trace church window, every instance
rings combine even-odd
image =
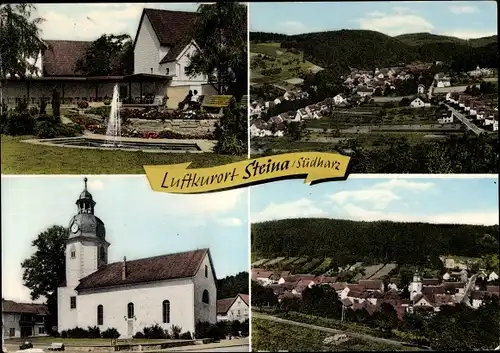
[[[204,290],[202,296],[202,302],[208,304],[209,304],[209,294],[207,290]]]
[[[99,325],[103,325],[103,305],[98,305],[97,308],[97,324]]]
[[[205,277],[208,278],[208,267],[209,266],[205,265]]]
[[[130,319],[134,318],[134,304],[132,303],[128,303],[127,308],[127,317]]]
[[[166,68],[166,75],[169,75],[170,73],[170,69],[168,68]]]
[[[73,245],[70,250],[70,256],[72,259],[76,258],[76,249],[74,245]]]
[[[162,309],[163,315],[163,323],[170,323],[170,303],[168,300],[164,300],[166,301],[163,301]]]
[[[106,255],[104,247],[101,246],[99,249],[99,260],[104,261],[105,261]]]
[[[76,309],[76,298],[77,297],[74,296],[70,297],[70,309]]]

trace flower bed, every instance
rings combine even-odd
[[[194,135],[178,133],[170,130],[164,130],[157,133],[155,132],[140,132],[136,130],[128,129],[124,129],[122,132],[122,137],[131,137],[149,139],[201,139],[210,140],[214,138],[212,134]]]
[[[201,120],[212,119],[216,118],[216,115],[204,112],[188,110],[189,111],[181,111],[177,110],[172,112],[163,111],[165,112],[160,111],[157,109],[147,109],[143,110],[139,109],[124,109],[119,113],[123,120],[134,119],[160,120],[181,119],[192,119]]]

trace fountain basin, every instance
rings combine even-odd
[[[24,140],[21,142],[49,146],[86,149],[111,150],[137,151],[157,153],[195,153],[212,152],[215,141],[205,140],[190,140],[168,139],[149,139],[122,137],[118,140],[116,146],[111,146],[104,135],[87,134],[80,137],[71,137],[47,139],[40,139]]]

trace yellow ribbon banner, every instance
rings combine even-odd
[[[153,191],[181,194],[196,194],[227,190],[287,179],[305,178],[305,182],[311,185],[326,181],[343,180],[347,179],[350,157],[338,154],[314,152],[298,152],[257,158],[214,167],[187,169],[191,163],[186,163],[174,165],[161,165],[143,166]]]

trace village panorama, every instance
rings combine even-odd
[[[312,187],[296,181],[285,181],[286,185],[268,184],[254,187],[251,196],[251,260],[252,348],[258,351],[366,351],[397,350],[469,351],[499,349],[498,333],[500,329],[500,288],[498,252],[499,244],[497,178],[450,180],[442,178],[413,179],[409,178],[354,179],[350,182],[326,183]],[[461,197],[453,196],[456,187],[461,190],[470,203],[461,203]]]
[[[250,116],[251,150],[253,155],[298,151],[338,152],[353,157],[353,171],[361,173],[466,173],[471,172],[498,173],[498,101],[497,36],[465,40],[426,33],[411,33],[392,37],[375,31],[355,29],[294,35],[260,32],[250,32],[251,65]],[[364,48],[376,45],[378,50],[376,56]],[[460,159],[459,150],[467,154],[464,160]],[[447,162],[436,162],[436,155]]]

